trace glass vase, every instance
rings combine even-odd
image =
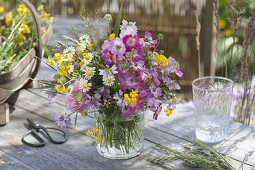
[[[144,115],[142,111],[137,112],[126,119],[122,119],[120,115],[121,115],[119,110],[115,108],[116,109],[108,109],[102,110],[94,114],[96,122],[96,127],[100,129],[99,134],[103,140],[97,145],[97,150],[99,154],[107,158],[114,159],[126,159],[134,157],[140,154],[142,150],[144,142],[143,128],[144,124]]]

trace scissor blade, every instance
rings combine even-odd
[[[36,129],[36,127],[37,129],[40,125],[29,119],[27,119],[27,120],[32,127]]]

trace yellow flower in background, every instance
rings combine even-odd
[[[166,67],[167,67],[168,63],[168,62],[167,58],[163,55],[156,55],[154,59],[154,60],[157,64],[162,66],[163,68]]]
[[[42,34],[44,35],[46,32],[46,28],[45,27],[41,27]]]
[[[92,134],[90,130],[89,129],[85,131],[87,132],[85,132],[88,137],[90,137]]]
[[[44,5],[38,5],[40,6],[36,9],[40,12],[44,11]]]
[[[226,24],[225,20],[221,19],[220,19],[218,23],[220,29],[224,29],[226,26]]]
[[[109,38],[110,40],[115,38],[115,34],[113,33],[112,32],[109,36]]]
[[[173,109],[170,108],[169,110],[168,108],[164,110],[164,111],[166,115],[166,116],[170,116],[172,114],[173,110]]]
[[[46,60],[46,63],[50,66],[54,65],[53,64],[53,60],[49,58]]]
[[[54,86],[54,88],[58,94],[59,92],[60,94],[64,92],[64,87],[61,85],[57,84]]]
[[[228,29],[224,31],[224,35],[227,37],[229,37],[233,35],[233,34],[232,30]]]
[[[4,10],[3,6],[0,6],[0,13],[1,15],[4,11]]]
[[[89,42],[87,44],[87,48],[91,48],[95,45],[93,43]]]
[[[8,12],[5,17],[5,22],[6,26],[10,26],[12,23],[13,16],[12,12]]]
[[[30,34],[31,32],[31,30],[29,26],[25,24],[22,24],[18,30],[20,32],[24,34]]]
[[[93,129],[94,134],[97,134],[99,132],[99,128],[96,127],[94,128]]]
[[[18,14],[22,16],[23,16],[29,13],[27,8],[24,4],[20,4],[17,9]]]
[[[96,144],[97,144],[101,143],[102,139],[101,136],[97,136],[95,139]]]
[[[55,52],[54,57],[56,60],[60,60],[61,58],[61,54],[60,53],[56,53]]]
[[[170,103],[172,104],[176,102],[177,100],[177,99],[174,95],[171,99],[171,102]]]

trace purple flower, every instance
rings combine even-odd
[[[157,39],[153,40],[152,35],[150,32],[147,31],[145,32],[144,45],[150,47],[154,47],[158,42],[158,40]]]
[[[46,94],[48,99],[48,103],[51,104],[55,103],[55,102],[54,98],[57,94],[54,92],[47,91],[45,94]]]
[[[129,90],[133,89],[137,89],[139,86],[141,82],[141,79],[138,77],[134,77],[136,76],[132,73],[128,72],[127,73],[119,74],[119,78],[121,87],[123,89],[129,89]]]
[[[124,36],[123,39],[122,38],[124,45],[125,43],[126,51],[130,52],[132,49],[136,49],[140,48],[139,38],[138,35],[134,34],[136,35],[132,35],[131,34]]]
[[[180,70],[180,66],[179,64],[174,58],[170,57],[168,59],[168,68],[167,66],[166,70],[171,73],[175,73],[177,76],[181,78],[183,76],[183,72]]]
[[[61,128],[70,126],[71,122],[71,117],[70,119],[71,114],[68,114],[59,112],[54,119],[56,124],[61,127]]]
[[[101,95],[100,95],[97,93],[95,93],[94,96],[91,97],[91,102],[89,106],[90,110],[98,110],[101,105],[100,100],[101,102]]]
[[[125,120],[126,119],[130,116],[132,115],[138,111],[142,110],[141,109],[141,106],[139,100],[137,100],[134,106],[127,105],[122,108],[121,118]]]
[[[110,41],[111,44],[109,49],[113,54],[119,56],[117,57],[122,57],[126,51],[125,45],[122,41],[122,39],[121,39],[117,37],[117,38],[114,39]]]
[[[72,112],[84,112],[82,111],[88,110],[88,106],[91,101],[91,97],[87,94],[83,92],[80,90],[76,91],[74,91],[66,96],[65,101],[66,108]]]
[[[126,35],[131,35],[129,34],[133,35],[137,34],[138,28],[137,30],[136,23],[134,22],[128,22],[127,20],[123,20],[122,23],[121,27],[120,25],[120,31],[121,29],[120,33],[120,37],[122,38]]]
[[[131,59],[130,64],[131,69],[133,69],[140,75],[142,75],[145,70],[144,65],[144,64],[143,60],[138,61],[138,62],[132,60]]]
[[[102,51],[102,56],[101,57],[105,65],[115,64],[116,62],[116,56],[114,56],[112,52],[108,49],[106,49]]]

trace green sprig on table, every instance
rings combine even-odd
[[[208,145],[204,144],[199,141],[194,139],[195,140],[192,140],[190,144],[186,145],[184,145],[184,151],[178,151],[172,148],[158,144],[156,147],[166,152],[166,155],[159,158],[157,157],[150,157],[150,160],[165,162],[163,161],[177,160],[182,161],[187,164],[185,165],[191,166],[197,168],[199,168],[211,170],[223,170],[221,169],[228,170],[235,170],[235,167],[229,162],[227,158],[223,156],[214,149]]]

